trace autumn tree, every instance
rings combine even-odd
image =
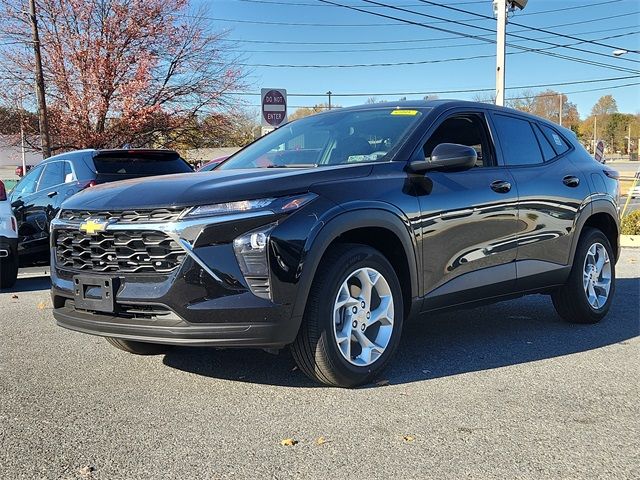
[[[599,99],[593,107],[591,112],[591,116],[608,115],[618,112],[617,102],[612,95],[605,95]]]
[[[320,103],[310,107],[304,107],[296,109],[292,114],[288,115],[288,120],[292,121],[301,118],[328,110],[330,106],[326,103]],[[332,108],[342,108],[338,105],[332,105],[331,109]]]
[[[510,107],[536,115],[557,123],[562,119],[562,125],[577,132],[580,124],[580,117],[576,105],[568,100],[567,95],[551,90],[547,90],[536,94],[530,91],[521,92],[518,96],[509,102]]]
[[[42,47],[47,100],[49,105],[54,146],[57,151],[65,149],[117,147],[126,144],[133,146],[155,145],[203,114],[224,111],[231,105],[227,92],[242,88],[243,72],[233,57],[225,52],[222,35],[208,32],[204,10],[191,11],[188,0],[38,0],[38,18]],[[27,18],[22,12],[24,2],[20,0],[0,0],[0,31],[8,41],[0,51],[1,76],[6,78],[3,90],[9,94],[15,89],[22,89],[33,84],[33,59],[27,47],[30,28]]]

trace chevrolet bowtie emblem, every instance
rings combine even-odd
[[[80,231],[87,233],[89,235],[94,235],[95,233],[104,232],[108,226],[108,222],[100,220],[89,219],[83,223],[79,226]]]

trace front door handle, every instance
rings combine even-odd
[[[498,193],[508,193],[511,189],[511,183],[507,181],[497,180],[493,182],[492,182],[490,186],[492,190],[493,190]]]
[[[574,188],[578,186],[580,182],[580,178],[570,175],[563,177],[563,182],[566,186]]]
[[[47,195],[50,199],[51,198],[57,195],[59,193],[56,191],[52,191],[47,194]]]

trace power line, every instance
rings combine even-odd
[[[349,53],[372,52],[399,51],[424,50],[424,46],[416,47],[408,47],[381,48],[350,49],[332,50],[291,50],[283,49],[261,50],[247,50],[243,49],[241,53],[302,53],[306,54],[311,53]],[[465,47],[469,46],[488,45],[483,42],[475,42],[453,45],[440,45],[433,48],[442,49],[447,49]],[[619,38],[631,35],[640,34],[637,30],[633,32],[608,36],[597,39],[599,40],[603,40],[615,38]],[[569,45],[577,45],[585,42],[578,42]],[[539,37],[542,38],[553,38],[553,36],[549,36],[547,37]],[[547,47],[547,49],[552,49],[558,47]],[[612,31],[616,29],[608,29],[605,31]],[[516,52],[519,53],[528,53],[526,52]]]
[[[290,45],[343,45],[347,42],[351,45],[399,44],[418,43],[459,39],[459,35],[436,38],[418,39],[396,40],[363,41],[317,42],[286,41],[278,40],[258,40],[236,39],[232,38],[219,40],[232,43],[244,43]],[[581,34],[587,34],[621,30],[633,28],[637,30],[637,24],[628,26],[584,32]],[[588,23],[621,17],[628,17],[628,14],[617,15],[579,22],[577,23]],[[576,23],[553,25],[545,28],[553,28],[571,25],[575,25]],[[527,32],[526,28],[521,30],[515,30],[514,33],[523,32]],[[487,37],[493,37],[493,34],[486,34],[478,36]],[[513,40],[516,42],[530,41],[528,40]],[[542,38],[552,38],[551,37],[539,37]],[[640,33],[636,31],[631,33]]]
[[[322,7],[326,7],[329,5],[322,5],[310,3],[296,2],[288,2],[272,0],[235,0],[237,1],[247,3],[272,5],[295,6]],[[469,1],[458,3],[459,5],[472,4],[487,4],[486,0],[476,0],[474,1]],[[401,5],[407,7],[419,7],[419,4],[410,4],[408,5]],[[613,0],[616,1],[622,1],[620,0]]]
[[[348,9],[388,19],[404,22],[409,24],[456,35],[468,38],[471,38],[494,44],[496,43],[496,39],[485,38],[479,35],[471,34],[434,26],[377,12],[372,12],[361,8],[353,7],[327,0],[317,0],[323,3],[339,6]],[[514,48],[521,50],[530,51],[579,63],[588,64],[594,66],[598,66],[628,73],[640,73],[640,72],[626,68],[579,58],[573,57],[551,52],[542,52],[529,48],[517,45],[510,45]],[[368,3],[379,4],[378,2],[371,2],[371,0],[362,0]],[[409,13],[420,14],[409,10],[405,10]],[[483,29],[491,32],[495,34],[495,31],[488,29]],[[441,19],[442,17],[425,16]],[[461,22],[451,21],[453,23],[459,23]],[[544,44],[549,42],[540,41]],[[465,23],[461,25],[468,27]],[[556,47],[557,44],[550,44]],[[390,6],[389,8],[399,8]],[[398,10],[405,11],[403,8]],[[473,26],[473,28],[482,28]],[[527,37],[521,37],[527,39]]]
[[[524,28],[533,31],[550,34],[560,37],[583,42],[615,50],[621,48],[618,47],[593,41],[585,40],[574,36],[563,34],[540,28],[529,26],[510,20],[510,24]],[[422,3],[433,6],[444,8],[448,10],[471,15],[484,19],[488,19],[493,20],[493,17],[468,11],[466,10],[442,4],[428,0],[418,0]],[[634,53],[637,51],[627,50]]]
[[[363,2],[374,5],[384,5],[391,9],[428,18],[442,20],[447,20],[451,23],[463,26],[464,27],[477,29],[495,34],[495,30],[489,28],[473,25],[469,25],[463,22],[427,14],[371,0],[362,0]],[[418,0],[426,4],[433,5],[466,13],[480,17],[493,20],[493,18],[453,7],[446,6],[425,0]],[[611,55],[574,47],[562,47],[572,50],[594,55],[602,56],[610,59]],[[559,44],[542,40],[537,40],[517,34],[511,33],[510,36],[527,40],[531,40],[540,43],[552,46],[559,46]],[[507,44],[509,46],[520,49],[525,48],[517,45]],[[625,58],[618,58],[623,60],[638,63],[637,61]],[[560,54],[552,54],[549,52],[544,52],[541,54],[556,56]],[[379,15],[373,11],[368,14]],[[326,2],[326,0],[320,0],[318,1]],[[577,58],[575,57],[567,57],[570,58]],[[462,35],[459,31],[457,33]]]
[[[434,94],[470,93],[483,92],[493,92],[496,88],[457,89],[437,91],[401,92],[384,92],[366,93],[362,92],[356,93],[332,93],[332,97],[367,97],[390,96],[408,96]],[[637,75],[594,79],[570,81],[507,87],[506,90],[524,90],[538,88],[556,87],[574,85],[589,84],[624,80],[635,79]],[[326,93],[287,93],[291,97],[326,97]],[[232,92],[227,93],[231,95],[248,96],[260,96],[260,93]]]
[[[640,85],[640,82],[634,82],[614,86],[594,88],[590,89],[584,89],[565,92],[561,92],[564,95],[569,95],[581,93],[585,93],[599,91],[606,91]],[[466,90],[453,90],[437,92],[438,91],[428,93],[434,95],[438,94],[459,93],[478,93],[491,91],[492,93],[495,89],[493,88],[487,88],[489,89]],[[515,100],[526,99],[536,97],[557,97],[560,92],[555,92],[549,94],[539,93],[531,96],[509,97],[505,100]],[[288,105],[292,108],[317,108],[328,109],[328,106],[318,105]],[[244,106],[251,107],[261,107],[261,104],[250,104]],[[326,94],[321,95],[326,97]],[[290,93],[288,96],[292,96]]]

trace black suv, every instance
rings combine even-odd
[[[329,385],[354,386],[371,381],[388,362],[398,346],[404,320],[425,312],[501,300],[530,293],[550,293],[558,313],[569,322],[596,323],[608,313],[615,287],[615,263],[618,257],[618,174],[593,160],[570,131],[542,119],[505,108],[456,100],[372,105],[335,110],[288,123],[239,152],[211,172],[160,177],[92,188],[66,201],[52,228],[52,271],[54,315],[61,327],[104,336],[117,348],[136,354],[159,353],[169,345],[204,345],[277,349],[290,344],[299,367],[311,378]]]
[[[65,153],[48,158],[29,171],[12,190],[9,197],[18,225],[19,240],[18,251],[22,263],[32,263],[42,259],[49,261],[49,227],[63,201],[78,192],[92,186],[103,183],[146,176],[173,173],[191,172],[192,168],[176,152],[169,150],[125,150],[84,150]]]

